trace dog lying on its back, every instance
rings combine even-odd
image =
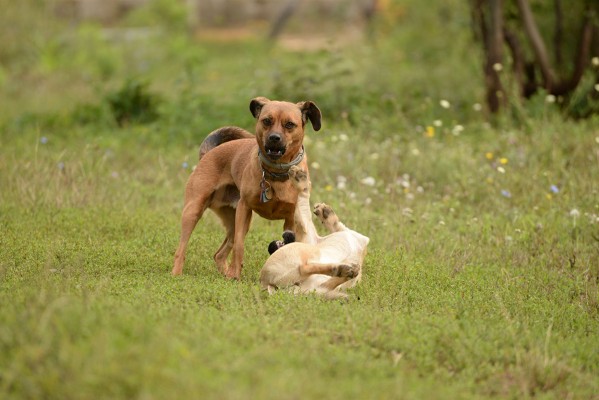
[[[306,173],[298,167],[292,167],[289,172],[291,180],[298,190],[299,194],[295,217],[296,229],[301,231],[302,242],[292,242],[277,249],[266,261],[261,271],[260,282],[262,287],[272,293],[277,289],[292,289],[294,293],[303,293],[314,292],[329,299],[346,298],[345,290],[356,285],[361,278],[361,269],[367,250],[369,238],[346,227],[339,219],[330,206],[320,203],[315,205],[314,212],[331,234],[323,237],[318,236],[311,218],[310,205],[310,182]]]

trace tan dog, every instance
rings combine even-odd
[[[226,237],[214,256],[218,269],[228,277],[239,279],[243,263],[244,239],[249,229],[253,210],[263,218],[274,220],[283,219],[285,230],[294,230],[294,215],[298,192],[289,180],[288,171],[292,165],[298,165],[307,172],[307,161],[304,154],[303,143],[305,123],[309,120],[317,132],[321,126],[321,112],[312,101],[296,103],[273,101],[259,96],[250,102],[250,111],[257,120],[255,136],[240,128],[227,127],[216,130],[205,139],[200,148],[200,160],[186,185],[180,242],[175,256],[172,274],[177,275],[182,273],[187,245],[192,232],[205,210],[209,208],[219,216],[226,230]],[[233,252],[230,266],[226,263],[231,251]]]
[[[272,294],[277,289],[291,289],[296,293],[314,292],[331,299],[348,297],[343,291],[356,285],[361,278],[361,267],[366,255],[369,238],[346,227],[339,219],[330,206],[323,203],[315,205],[314,212],[331,234],[323,237],[318,236],[312,220],[309,207],[310,183],[307,174],[298,167],[292,167],[290,171],[291,180],[300,192],[296,212],[296,227],[301,227],[306,233],[305,239],[311,243],[294,242],[282,246],[269,257],[261,270],[260,279],[261,286]]]

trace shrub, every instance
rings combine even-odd
[[[159,118],[158,107],[160,100],[159,96],[150,92],[147,83],[134,79],[127,79],[120,89],[106,96],[106,100],[110,107],[113,117],[120,127],[129,123],[149,123]]]

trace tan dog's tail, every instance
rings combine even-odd
[[[232,126],[226,126],[218,129],[210,133],[204,140],[200,145],[199,156],[200,159],[209,151],[218,146],[226,142],[239,139],[250,138],[254,138],[254,135],[247,131],[241,128]]]

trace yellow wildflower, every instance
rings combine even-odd
[[[504,157],[502,158],[500,158],[499,162],[504,165],[508,163],[508,159]]]
[[[486,159],[491,160],[495,157],[494,156],[492,152],[486,152],[485,155]]]
[[[432,126],[427,126],[426,129],[426,136],[430,138],[434,137],[435,133],[435,128]]]

